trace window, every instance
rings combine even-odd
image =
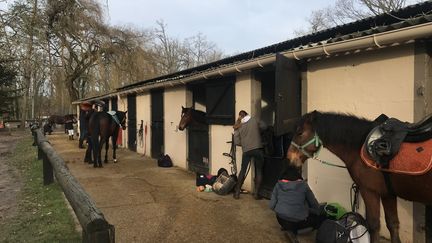
[[[207,120],[209,124],[230,125],[234,124],[235,120],[235,76],[220,79],[207,81],[206,86],[206,104]]]

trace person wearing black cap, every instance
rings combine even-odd
[[[306,181],[304,181],[299,171],[296,167],[288,166],[278,181],[273,190],[269,206],[274,212],[275,210],[277,220],[285,232],[287,237],[293,242],[298,242],[296,237],[298,229],[312,227],[316,230],[325,218],[326,217],[320,216],[320,207],[318,202]]]

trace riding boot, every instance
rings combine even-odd
[[[71,140],[74,140],[74,135],[71,135]]]
[[[236,184],[234,190],[233,198],[235,199],[239,199],[242,185],[244,180],[244,175],[242,174],[245,174],[240,172],[240,174]]]
[[[262,175],[256,175],[255,178],[254,185],[254,189],[253,196],[255,200],[259,200],[263,198],[259,195],[259,193],[262,181]]]
[[[237,183],[234,189],[233,198],[235,199],[239,199],[241,188],[240,184],[238,183]]]

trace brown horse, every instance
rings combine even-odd
[[[206,113],[201,111],[196,110],[190,107],[191,108],[186,108],[182,106],[181,120],[180,121],[178,126],[179,130],[183,131],[186,128],[190,125],[197,124],[207,124],[206,115]]]
[[[48,122],[50,125],[59,124],[65,124],[66,121],[71,120],[73,120],[75,124],[77,119],[77,118],[76,114],[68,114],[63,116],[59,115],[52,115],[48,118]]]
[[[397,197],[412,201],[428,204],[432,203],[432,171],[416,176],[410,175],[389,173],[385,176],[383,172],[374,169],[365,165],[360,156],[360,151],[366,137],[374,126],[373,122],[368,120],[350,115],[335,113],[323,113],[315,111],[303,116],[296,128],[296,132],[294,136],[287,156],[291,163],[299,167],[309,158],[317,158],[319,150],[323,146],[339,157],[345,164],[348,171],[353,180],[359,187],[366,209],[366,217],[370,230],[372,242],[379,242],[380,216],[380,200],[384,208],[386,224],[391,236],[391,242],[400,242],[399,233],[399,222],[397,210]],[[385,182],[387,175],[393,191],[389,190]]]
[[[93,153],[93,161],[94,167],[102,167],[102,162],[101,155],[102,145],[105,144],[105,157],[104,162],[107,163],[108,161],[107,156],[109,145],[109,137],[113,138],[112,139],[113,157],[113,161],[117,163],[116,154],[116,144],[120,125],[124,131],[126,128],[126,112],[116,111],[116,114],[113,116],[106,112],[93,112],[90,118],[89,123],[88,132],[90,137],[91,143],[89,143],[86,154]]]

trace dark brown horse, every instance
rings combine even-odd
[[[180,121],[178,126],[179,130],[183,131],[186,128],[190,125],[197,124],[207,124],[206,115],[206,113],[201,111],[196,110],[190,107],[191,108],[186,108],[182,106],[181,120]]]
[[[388,173],[389,180],[394,192],[392,193],[386,185],[384,174],[380,171],[374,169],[365,165],[360,156],[360,151],[366,137],[374,126],[373,122],[368,120],[350,115],[335,113],[323,113],[315,111],[303,116],[298,125],[290,147],[287,156],[291,163],[299,167],[309,158],[317,158],[319,149],[323,146],[339,157],[344,162],[349,173],[355,183],[359,186],[360,192],[365,203],[366,211],[366,218],[370,228],[371,238],[371,242],[379,242],[380,216],[380,200],[384,208],[386,224],[391,236],[391,242],[400,242],[399,233],[399,222],[397,210],[397,197],[412,201],[428,204],[432,203],[432,171],[418,176]]]
[[[107,163],[108,161],[107,157],[109,145],[109,137],[113,138],[112,139],[113,157],[113,161],[117,163],[116,154],[116,144],[120,126],[121,126],[124,131],[126,128],[126,112],[116,111],[114,116],[106,112],[94,112],[90,117],[88,130],[91,141],[87,149],[88,150],[92,151],[93,155],[93,160],[92,160],[94,167],[102,167],[102,163],[101,154],[102,146],[105,142],[105,148],[106,150],[104,162]]]
[[[77,119],[77,118],[76,114],[68,114],[63,116],[59,115],[52,115],[48,118],[48,122],[50,125],[59,124],[65,124],[66,121],[71,120],[73,120],[75,124]]]

